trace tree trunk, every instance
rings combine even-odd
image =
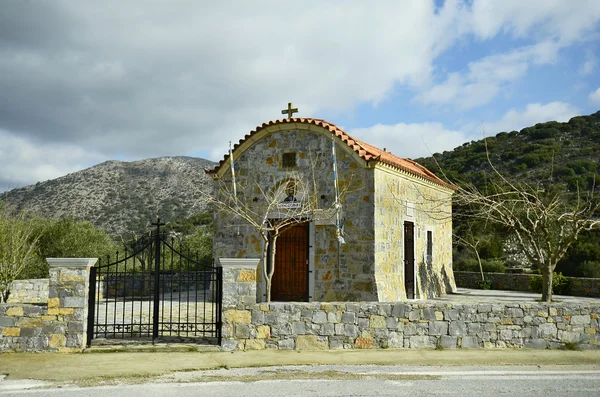
[[[263,275],[265,282],[265,296],[266,302],[270,302],[271,298],[271,280],[268,276],[268,258],[269,242],[266,238],[265,244],[262,255],[262,265]]]
[[[548,266],[542,269],[542,301],[548,303],[552,303],[552,288],[553,270],[551,266]]]
[[[479,254],[476,248],[475,251],[477,258],[480,270],[481,277],[482,281],[485,281],[484,273],[483,271],[482,262]]]
[[[270,258],[271,267],[270,269],[267,276],[267,284],[268,288],[267,297],[267,302],[271,302],[271,298],[272,280],[274,274],[275,268],[276,243],[276,242],[278,235],[276,234],[272,236],[270,247],[271,245]]]

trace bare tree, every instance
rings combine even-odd
[[[36,227],[34,218],[28,216],[25,211],[13,212],[0,203],[0,303],[5,302],[8,298],[10,285],[29,264],[35,262],[37,245],[42,231]]]
[[[249,225],[259,234],[263,242],[261,261],[262,274],[266,284],[266,300],[271,301],[271,292],[272,280],[275,270],[275,257],[278,237],[286,230],[291,227],[308,221],[333,220],[340,212],[340,201],[335,201],[328,207],[322,208],[318,183],[315,172],[319,164],[311,159],[309,172],[292,171],[286,173],[271,189],[266,189],[257,181],[250,181],[244,184],[238,184],[236,188],[229,178],[219,178],[215,176],[217,183],[216,191],[211,195],[204,195],[205,199],[217,210],[224,212]],[[339,197],[343,197],[346,191],[343,187]],[[338,234],[338,238],[343,237]]]
[[[481,281],[485,281],[485,276],[483,270],[482,262],[480,254],[480,250],[481,246],[487,242],[487,238],[479,233],[474,231],[474,226],[473,222],[469,222],[466,228],[460,233],[453,233],[453,238],[454,242],[458,244],[470,249],[475,253],[478,263],[481,277]]]
[[[600,201],[595,191],[595,184],[588,193],[569,192],[562,186],[550,184],[546,185],[511,181],[497,170],[490,161],[488,153],[488,161],[492,169],[491,177],[484,191],[470,185],[459,185],[455,195],[455,202],[460,209],[459,216],[465,216],[500,226],[515,237],[516,244],[531,264],[540,270],[543,280],[542,301],[552,302],[552,282],[553,272],[558,262],[577,239],[581,232],[600,227]]]

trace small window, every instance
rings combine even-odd
[[[427,262],[430,263],[432,262],[433,240],[432,242],[432,231],[427,231],[427,243],[426,241],[427,247]]]
[[[296,153],[284,153],[283,155],[282,164],[283,168],[297,167],[296,157]]]

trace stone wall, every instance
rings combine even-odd
[[[425,302],[388,304],[384,303],[371,302],[367,303],[285,303],[255,304],[224,308],[224,330],[222,348],[226,350],[287,349],[303,350],[401,348],[432,348],[439,346],[446,348],[562,348],[567,343],[575,343],[582,349],[600,349],[599,304],[471,304],[429,303]]]
[[[48,297],[45,303],[32,303],[16,302],[0,304],[0,352],[10,351],[27,352],[57,351],[61,352],[80,351],[86,348],[89,282],[89,269],[98,259],[77,258],[69,259],[57,259],[49,258],[50,270],[50,276],[48,282]],[[26,300],[31,297],[26,296]]]
[[[10,294],[7,303],[14,303],[39,304],[47,303],[48,299],[49,283],[49,279],[29,279],[25,280],[16,280],[12,282],[9,288]]]
[[[485,273],[485,278],[491,280],[492,284],[492,289],[499,290],[527,291],[531,291],[529,287],[531,280],[536,275],[513,273]],[[571,282],[571,289],[569,295],[589,297],[600,297],[600,279],[588,278],[583,278],[567,277]],[[464,272],[454,271],[456,286],[464,288],[477,288],[477,284],[481,279],[481,274],[477,272]]]
[[[257,260],[251,262],[240,259],[220,261],[223,265],[223,307],[222,350],[297,349],[431,348],[439,346],[446,348],[562,348],[567,343],[573,343],[584,349],[600,349],[600,303],[588,304],[545,303],[463,304],[435,302],[387,303],[370,302],[354,303],[255,303],[252,291]]]

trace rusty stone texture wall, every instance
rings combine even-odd
[[[571,343],[581,349],[600,349],[600,304],[568,304],[564,303],[548,304],[511,303],[497,304],[466,304],[427,302],[393,303],[364,302],[360,303],[266,303],[224,308],[223,350],[251,350],[270,349],[291,350],[419,348],[512,348],[560,349]]]
[[[12,351],[23,352],[69,352],[82,351],[85,347],[86,339],[89,284],[89,268],[61,267],[51,267],[48,291],[48,297],[45,303],[26,303],[14,301],[10,303],[0,304],[0,352]]]
[[[23,280],[16,280],[12,282],[9,289],[10,293],[7,303],[25,303],[40,304],[47,303],[48,299],[49,283],[49,279],[27,279]]]
[[[374,182],[372,170],[364,168],[343,145],[336,145],[339,186],[341,191],[345,191],[342,202],[345,225],[346,244],[339,246],[335,237],[336,229],[333,224],[315,225],[315,295],[312,299],[322,301],[349,300],[377,300],[372,267],[374,260],[373,203]],[[334,202],[334,190],[331,151],[331,136],[324,133],[302,129],[293,129],[269,134],[253,143],[235,162],[238,197],[257,208],[259,213],[264,210],[266,203],[254,182],[258,182],[261,189],[270,190],[287,180],[293,171],[309,182],[316,180],[320,202],[323,208],[330,208]],[[215,258],[227,257],[238,258],[260,258],[264,242],[259,234],[243,220],[226,213],[221,212],[215,215],[215,224],[213,254]],[[298,166],[290,170],[282,167],[282,154],[296,152]],[[229,169],[224,175],[223,182],[231,189],[231,175]],[[263,272],[258,272],[259,282]],[[217,181],[216,190],[220,189]]]

